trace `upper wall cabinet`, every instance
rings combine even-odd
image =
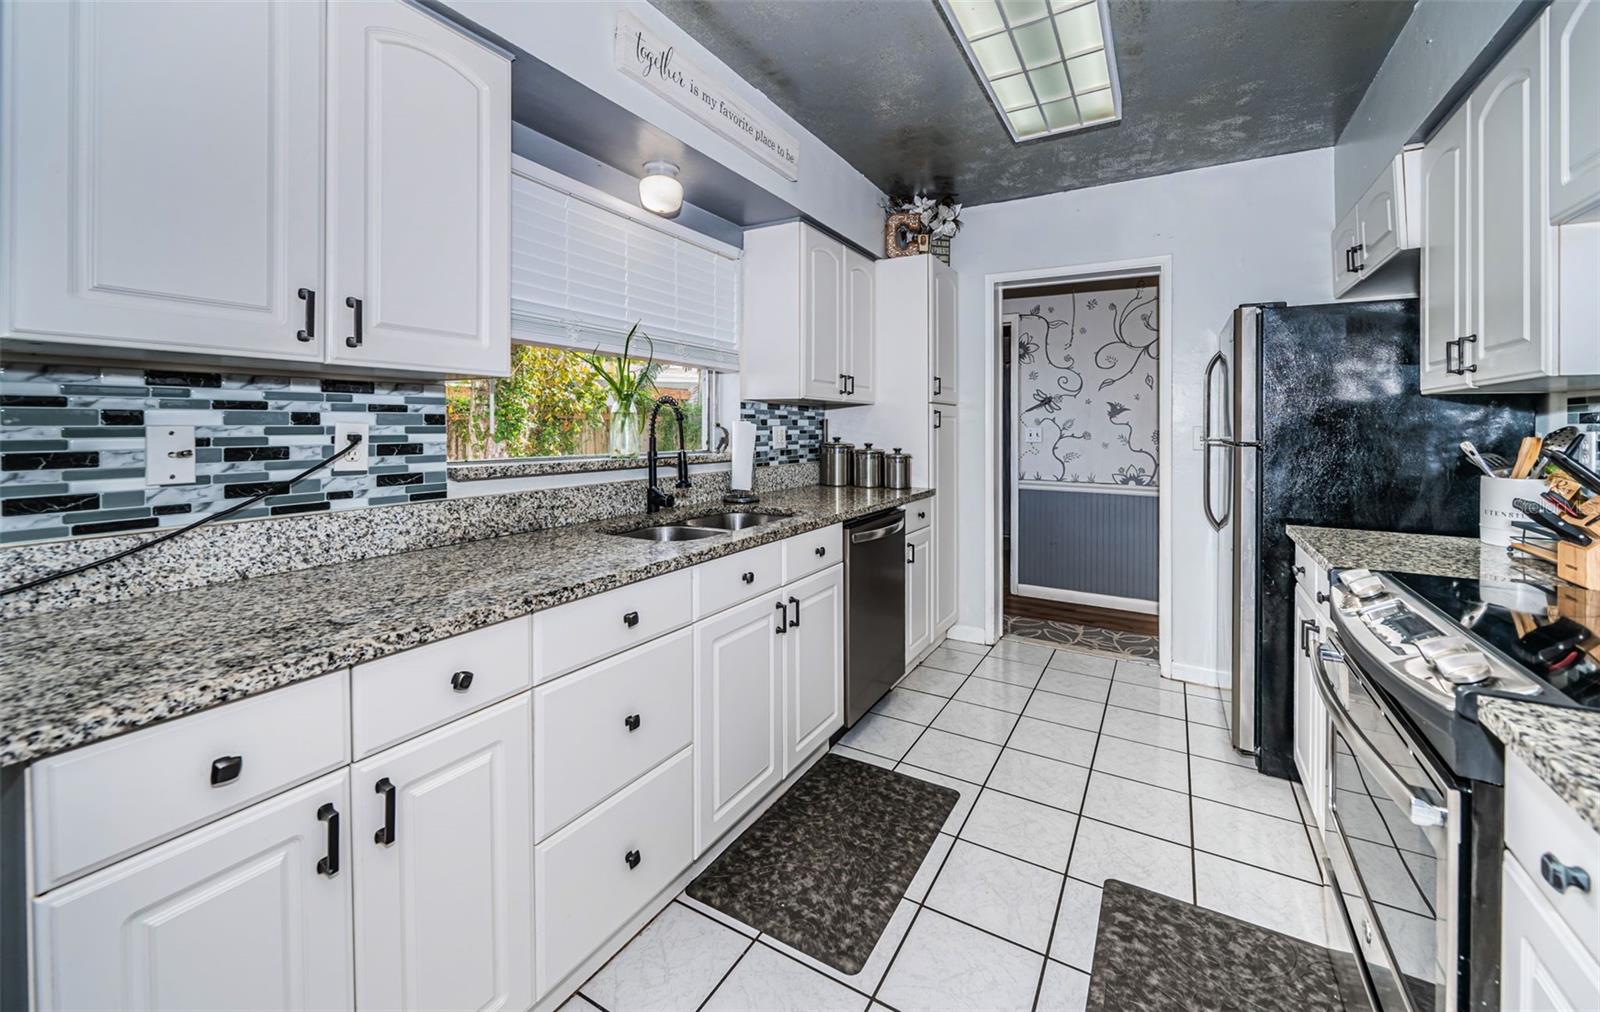
[[[338,363],[365,369],[436,374],[505,374],[509,367],[509,63],[504,57],[400,0],[336,4],[208,0],[178,5],[74,2],[4,5],[3,85],[8,116],[0,142],[4,181],[0,225],[8,257],[0,277],[0,335],[51,347],[88,345],[113,354]]]
[[[1600,12],[1600,0],[1561,0],[1550,7],[1550,146],[1549,169],[1550,210],[1552,222],[1600,219]]]
[[[1347,211],[1336,226],[1332,236],[1333,287],[1336,295],[1343,295],[1360,283],[1376,275],[1397,258],[1403,250],[1414,249],[1420,245],[1419,176],[1421,148],[1410,148],[1397,155],[1354,206]]]
[[[1425,146],[1422,159],[1422,390],[1433,394],[1484,388],[1506,391],[1533,391],[1592,386],[1600,379],[1600,287],[1593,283],[1600,270],[1600,221],[1551,226],[1547,165],[1560,142],[1549,127],[1550,33],[1559,5],[1546,11],[1501,58]],[[1569,113],[1574,116],[1600,116],[1600,94],[1580,96],[1586,105]]]
[[[875,281],[872,261],[806,223],[793,222],[750,230],[745,233],[741,362],[742,395],[745,399],[850,404],[872,403],[875,387],[874,309]]]

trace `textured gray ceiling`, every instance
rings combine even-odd
[[[650,0],[665,14],[887,192],[926,188],[956,193],[967,204],[980,204],[1332,145],[1412,9],[1413,0],[1110,0],[1112,31],[1123,97],[1121,123],[1014,145],[932,0]]]

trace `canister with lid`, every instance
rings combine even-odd
[[[821,448],[819,460],[819,483],[825,486],[845,486],[851,483],[853,471],[853,460],[854,444],[842,441],[840,437],[834,437],[832,441],[824,444]]]
[[[868,442],[854,452],[854,484],[859,487],[870,488],[878,488],[883,486],[884,468],[884,451],[874,448],[872,443]]]
[[[912,459],[910,454],[904,453],[901,448],[897,447],[885,457],[885,487],[898,490],[911,488]]]

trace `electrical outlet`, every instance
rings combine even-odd
[[[771,448],[779,450],[786,448],[787,444],[787,431],[785,426],[777,425],[770,428],[770,438]]]
[[[369,424],[345,423],[335,423],[335,429],[333,451],[337,452],[347,446],[349,436],[354,435],[359,436],[361,441],[355,450],[333,464],[332,471],[336,473],[358,473],[367,471],[369,467]]]

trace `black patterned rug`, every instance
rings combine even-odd
[[[1108,880],[1104,888],[1087,1007],[1088,1012],[1121,1012],[1132,1009],[1161,1012],[1346,1012],[1335,976],[1335,952],[1247,922],[1120,881]]]
[[[830,753],[824,757],[687,887],[688,895],[735,918],[844,973],[855,974],[863,968],[960,794],[952,789]]]
[[[1059,621],[1008,615],[1004,617],[1004,630],[1007,635],[1031,639],[1054,647],[1084,650],[1137,659],[1156,660],[1159,656],[1159,638],[1153,636]]]

